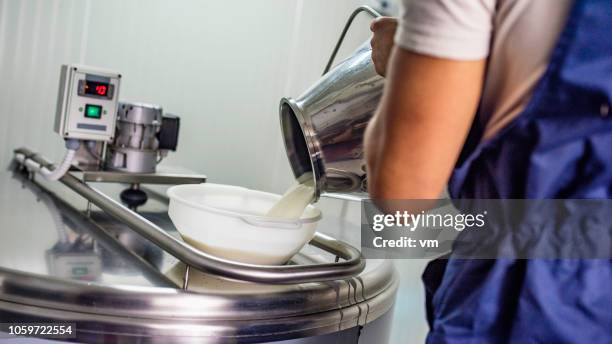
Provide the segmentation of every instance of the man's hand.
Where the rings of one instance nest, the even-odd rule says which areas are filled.
[[[394,43],[394,38],[398,23],[397,18],[387,17],[382,17],[373,21],[371,25],[371,30],[373,33],[373,37],[371,41],[372,51],[372,58],[377,73],[382,76],[386,75],[387,66]]]

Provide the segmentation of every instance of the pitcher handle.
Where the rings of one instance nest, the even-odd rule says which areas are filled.
[[[365,12],[374,18],[378,18],[382,16],[382,15],[372,8],[368,6],[364,5],[359,7],[352,13],[347,22],[336,45],[332,54],[324,71],[323,75],[327,74],[331,68],[333,64],[337,54],[344,40],[346,35],[354,20],[356,16],[362,12]]]

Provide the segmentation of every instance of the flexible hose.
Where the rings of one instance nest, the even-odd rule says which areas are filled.
[[[28,170],[34,172],[38,172],[40,169],[40,165],[34,161],[30,159],[26,159],[24,163],[24,164]]]
[[[41,167],[41,165],[30,159],[25,159],[24,164],[29,170],[34,172],[38,172],[42,174],[44,178],[50,181],[56,181],[60,179],[67,173],[70,168],[78,150],[80,146],[80,142],[77,140],[67,140],[66,143],[67,152],[61,164],[52,170],[46,167]],[[19,156],[17,159],[19,160]]]
[[[24,164],[25,162],[25,160],[26,156],[24,154],[20,153],[16,153],[15,155],[15,159],[21,164]]]
[[[66,152],[66,154],[61,164],[51,171],[47,167],[43,167],[40,171],[44,178],[50,181],[56,181],[62,178],[70,168],[76,154],[76,150],[70,149]]]

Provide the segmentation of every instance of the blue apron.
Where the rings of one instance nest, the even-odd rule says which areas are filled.
[[[493,138],[482,141],[482,129],[486,124],[476,119],[450,182],[449,191],[453,199],[612,199],[612,114],[609,106],[612,101],[612,0],[576,0],[565,28],[554,51],[548,68],[538,85],[530,102],[522,114]],[[469,260],[453,259],[452,255],[448,260],[431,262],[423,275],[428,299],[429,343],[612,343],[612,262],[608,260],[537,260],[504,259],[492,260]]]

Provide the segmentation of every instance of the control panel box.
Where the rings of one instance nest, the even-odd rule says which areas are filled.
[[[64,138],[111,142],[115,134],[116,121],[121,75],[117,73],[97,68],[77,65],[63,65],[61,70],[54,130]]]

